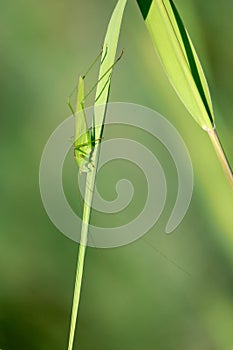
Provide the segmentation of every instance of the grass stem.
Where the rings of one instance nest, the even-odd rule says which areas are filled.
[[[208,129],[207,131],[214,148],[222,167],[229,182],[231,186],[231,187],[233,191],[233,176],[231,168],[224,151],[219,139],[219,138],[215,129]]]
[[[79,247],[77,265],[76,272],[76,276],[73,300],[71,316],[70,329],[68,350],[73,350],[75,332],[80,300],[82,282],[84,267],[85,256],[88,238],[88,230],[91,212],[92,203],[94,190],[95,186],[96,176],[99,157],[100,142],[98,142],[95,147],[93,157],[92,169],[87,173],[85,190],[85,194],[83,212],[83,217],[81,235],[80,243]]]

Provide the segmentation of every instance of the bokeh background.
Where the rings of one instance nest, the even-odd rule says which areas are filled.
[[[147,235],[130,245],[115,249],[104,250],[89,248],[87,254],[75,349],[166,350],[182,349],[197,350],[233,350],[233,284],[232,279],[233,257],[233,232],[232,193],[206,135],[191,118],[172,89],[160,65],[135,1],[129,1],[124,17],[119,48],[125,47],[124,56],[114,70],[110,100],[132,102],[147,106],[160,112],[177,128],[187,145],[193,164],[195,180],[192,202],[185,218],[172,235],[165,235],[164,229],[175,200],[177,188],[176,171],[168,153],[157,141],[144,134],[137,134],[136,138],[153,151],[160,160],[167,177],[168,197],[165,209],[159,221]],[[4,350],[29,350],[66,349],[78,246],[59,232],[50,221],[41,203],[38,181],[39,164],[44,145],[52,131],[70,114],[66,103],[67,97],[75,86],[78,74],[83,73],[100,51],[107,24],[116,1],[112,0],[85,1],[77,0],[26,0],[10,1],[2,0],[0,4],[1,42],[0,70],[1,76],[1,135],[0,139],[1,171],[0,191],[1,195],[0,247],[0,348]],[[175,0],[176,4],[190,33],[207,76],[214,104],[219,135],[229,159],[233,165],[232,141],[233,119],[232,101],[233,95],[232,1],[202,0]],[[132,209],[136,212],[142,207],[145,194],[143,175],[131,165],[111,162],[99,182],[106,198],[112,199],[116,195],[111,175],[119,171],[119,177],[131,178],[135,186],[135,201]],[[76,195],[76,170],[69,160],[64,175],[65,189],[73,206],[79,200]],[[117,220],[125,222],[131,218],[131,211],[112,219],[117,226]],[[94,213],[93,220],[105,226],[107,218]],[[92,85],[96,78],[95,69],[88,78],[88,84]]]

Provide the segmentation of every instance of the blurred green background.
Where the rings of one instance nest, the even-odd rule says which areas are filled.
[[[158,143],[143,135],[139,135],[140,140],[158,156],[167,176],[168,198],[165,210],[155,226],[146,236],[130,245],[115,249],[88,249],[84,277],[76,343],[77,349],[172,350],[176,349],[203,350],[233,350],[233,284],[232,279],[233,257],[233,231],[232,194],[206,134],[195,123],[176,96],[165,75],[153,48],[135,1],[129,1],[124,17],[119,48],[125,47],[124,57],[114,70],[110,100],[132,102],[147,106],[163,114],[178,130],[186,143],[192,159],[195,179],[192,202],[184,219],[172,235],[166,237],[164,230],[176,197],[176,171],[168,153]],[[1,135],[0,139],[1,169],[0,294],[0,348],[4,350],[29,350],[66,349],[78,246],[59,232],[50,221],[41,203],[38,181],[39,162],[43,148],[52,131],[70,114],[65,101],[75,85],[78,74],[83,73],[100,51],[107,24],[116,0],[80,1],[26,0],[10,1],[2,0],[0,5],[1,41],[0,69],[1,73]],[[233,119],[232,101],[233,95],[232,1],[175,0],[176,4],[189,31],[207,76],[216,113],[216,125],[229,160],[233,165],[232,141]],[[123,176],[135,182],[135,211],[142,206],[140,198],[145,198],[145,186],[140,186],[143,176],[130,166],[124,171],[124,165],[111,163],[105,170],[105,197],[114,196],[114,185],[106,180],[119,169],[119,179]],[[68,163],[65,175],[65,187],[71,202],[75,202],[75,169]],[[132,215],[126,212],[120,219],[126,221]],[[96,77],[93,72],[89,79],[90,87]]]

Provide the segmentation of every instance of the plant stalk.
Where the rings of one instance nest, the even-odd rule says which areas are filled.
[[[95,182],[98,164],[100,147],[100,141],[95,146],[93,154],[92,163],[92,168],[87,174],[86,181],[84,202],[83,213],[83,217],[81,233],[80,245],[79,246],[77,263],[75,284],[73,300],[71,316],[70,329],[68,350],[72,350],[73,349],[75,333],[76,326],[80,300],[82,281],[84,269],[85,254],[87,245],[88,237],[88,230],[91,212],[92,203],[94,190],[95,186]]]
[[[216,129],[208,129],[207,131],[211,141],[219,160],[221,165],[228,180],[231,186],[231,187],[233,191],[233,174],[231,168],[224,151],[217,134]]]
[[[127,0],[118,0],[117,4],[114,10],[107,28],[106,36],[104,40],[102,57],[96,91],[96,94],[94,107],[102,107],[100,108],[95,108],[93,119],[94,138],[95,144],[89,165],[91,168],[86,177],[85,196],[84,200],[83,217],[80,245],[78,255],[78,261],[77,265],[75,286],[71,318],[69,340],[68,350],[73,350],[76,322],[80,300],[80,296],[84,266],[85,255],[88,239],[88,230],[90,219],[93,197],[100,151],[101,142],[104,125],[104,121],[106,116],[106,111],[109,94],[112,70],[115,59],[123,14]]]

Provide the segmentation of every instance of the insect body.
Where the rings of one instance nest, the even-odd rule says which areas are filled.
[[[78,91],[76,107],[75,116],[75,131],[74,152],[74,156],[79,168],[80,172],[87,172],[91,163],[91,156],[96,141],[92,140],[92,136],[88,129],[86,117],[85,112],[85,107],[84,102],[85,98],[84,85],[84,78],[81,76],[78,83]]]
[[[100,55],[97,58],[91,66],[85,75],[79,77],[77,98],[76,107],[74,111],[71,105],[69,98],[68,100],[68,104],[71,110],[75,117],[75,130],[74,153],[74,157],[78,165],[80,172],[87,172],[91,169],[92,163],[91,159],[96,143],[101,140],[100,138],[96,139],[95,136],[95,125],[92,126],[91,130],[88,129],[87,121],[85,111],[85,100],[104,77],[109,74],[108,80],[110,79],[112,67],[122,58],[123,50],[121,54],[114,63],[99,79],[86,96],[85,91],[84,80],[86,75],[94,65]],[[107,83],[105,83],[100,93],[97,97],[95,101],[96,102],[102,94],[106,87],[107,87]],[[102,63],[106,56],[105,54],[101,62]],[[106,54],[107,52],[107,46],[106,48]]]

